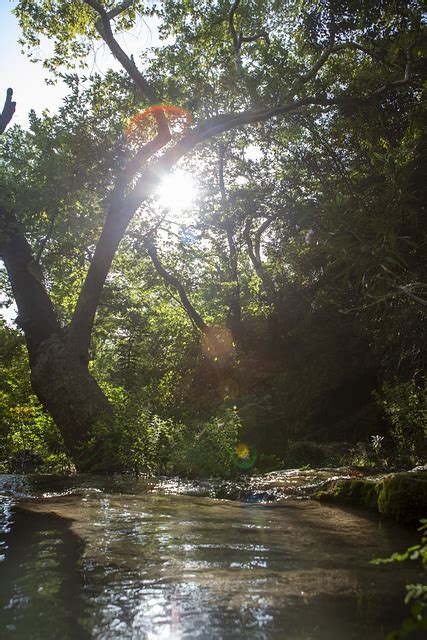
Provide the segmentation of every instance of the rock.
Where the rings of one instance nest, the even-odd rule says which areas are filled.
[[[385,516],[390,517],[403,524],[414,526],[418,524],[420,519],[427,516],[427,473],[423,471],[419,472],[412,472],[391,474],[377,481],[366,479],[342,479],[327,481],[313,496],[316,500],[331,502],[338,504],[353,506],[374,510]]]
[[[423,472],[418,473],[398,474],[385,478],[381,483],[381,489],[378,495],[378,509],[381,514],[391,517],[400,522],[414,525],[418,524],[420,519],[427,516],[427,473]]]

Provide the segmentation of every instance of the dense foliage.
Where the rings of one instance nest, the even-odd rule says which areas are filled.
[[[236,127],[198,145],[180,161],[172,189],[190,175],[198,194],[180,210],[152,195],[138,209],[117,252],[105,284],[92,337],[90,370],[116,408],[115,414],[98,423],[81,456],[88,468],[118,471],[226,475],[250,462],[260,467],[351,462],[359,464],[413,466],[425,461],[425,403],[422,350],[427,285],[423,280],[424,183],[422,160],[425,144],[420,3],[314,1],[168,2],[132,3],[115,19],[116,34],[146,19],[159,36],[137,61],[164,104],[179,105],[196,122],[225,113],[280,105],[285,99],[316,99],[282,117],[261,118],[256,125]],[[70,91],[58,114],[31,115],[28,131],[13,125],[1,138],[0,185],[2,197],[18,213],[61,323],[69,323],[98,240],[115,183],[129,151],[125,132],[130,120],[147,106],[123,70],[85,76],[77,71],[99,39],[92,2],[20,1],[16,10],[30,52],[44,34],[54,42],[54,54],[45,64],[66,80]],[[2,325],[1,433],[3,468],[24,467],[30,453],[40,456],[40,465],[69,465],[55,426],[31,393],[25,349],[20,331]],[[330,42],[337,48],[314,74],[313,68]],[[189,124],[177,118],[171,135],[176,140]],[[6,307],[14,298],[2,270]],[[102,2],[109,11],[116,3]]]
[[[406,586],[406,593],[405,602],[410,608],[409,615],[402,623],[401,628],[388,634],[385,640],[403,640],[407,638],[413,637],[414,633],[427,631],[427,618],[426,614],[427,604],[427,585],[419,583],[414,583]],[[427,564],[427,520],[422,518],[419,530],[421,533],[421,543],[410,547],[405,551],[401,553],[397,552],[388,558],[371,560],[372,564],[384,564],[397,562],[416,561],[420,561],[424,569]]]

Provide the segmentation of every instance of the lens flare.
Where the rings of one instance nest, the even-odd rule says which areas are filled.
[[[235,465],[241,469],[248,469],[252,467],[256,462],[257,454],[255,448],[250,448],[245,442],[239,442],[235,447],[233,460]]]
[[[224,326],[213,326],[207,328],[202,338],[202,349],[206,356],[215,361],[220,362],[224,362],[230,358],[234,349],[234,344],[230,330]]]
[[[221,394],[224,400],[233,400],[237,399],[240,393],[240,387],[238,382],[232,378],[228,378],[222,382],[220,386],[221,390]]]
[[[158,130],[158,120],[161,113],[165,116],[172,134],[178,132],[178,130],[189,126],[192,120],[190,113],[181,107],[166,104],[152,105],[132,118],[125,131],[129,142],[139,145],[143,144],[154,138]]]

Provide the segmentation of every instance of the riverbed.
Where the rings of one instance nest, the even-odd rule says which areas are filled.
[[[417,564],[373,566],[368,560],[386,556],[417,542],[418,534],[367,511],[323,505],[308,499],[306,488],[317,474],[293,471],[270,482],[265,479],[258,494],[234,501],[209,497],[225,490],[223,484],[182,482],[178,480],[105,479],[93,477],[44,478],[1,475],[0,570],[0,638],[10,639],[67,639],[160,638],[328,640],[381,640],[387,631],[398,627],[407,610],[403,602],[406,583],[420,580]],[[269,496],[266,486],[283,491]]]

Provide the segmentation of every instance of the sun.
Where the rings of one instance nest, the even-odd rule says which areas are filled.
[[[195,181],[191,175],[183,171],[178,170],[163,179],[157,190],[158,200],[161,207],[175,213],[180,213],[191,207],[198,195],[198,190]]]

